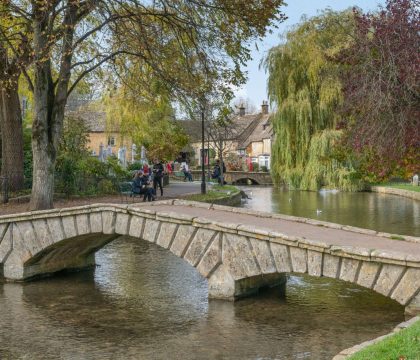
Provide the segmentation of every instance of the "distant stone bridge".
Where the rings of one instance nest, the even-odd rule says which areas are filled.
[[[230,184],[236,184],[242,181],[250,180],[252,184],[259,185],[272,185],[273,181],[271,176],[269,172],[258,172],[236,171],[227,171],[224,175],[225,181]],[[201,180],[201,170],[192,170],[193,180]]]
[[[100,204],[64,209],[41,211],[0,217],[0,276],[10,281],[19,281],[67,269],[79,269],[95,265],[94,253],[114,239],[122,235],[127,235],[153,243],[168,250],[193,266],[208,280],[209,297],[230,300],[253,293],[263,286],[270,286],[283,282],[287,273],[305,273],[317,277],[325,276],[353,283],[368,288],[393,299],[406,307],[407,312],[420,313],[420,238],[406,236],[393,240],[394,235],[308,219],[275,214],[263,213],[236,208],[177,200],[170,200],[153,203],[126,205]]]

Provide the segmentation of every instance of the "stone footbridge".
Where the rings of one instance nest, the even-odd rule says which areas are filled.
[[[163,247],[195,267],[208,281],[209,297],[230,300],[253,293],[263,286],[270,286],[284,282],[286,273],[305,273],[317,277],[325,276],[360,285],[391,298],[404,305],[409,313],[420,313],[420,238],[394,235],[314,220],[283,215],[263,213],[236,208],[177,200],[169,200],[152,203],[125,205],[99,204],[72,208],[43,211],[0,217],[0,276],[10,281],[20,281],[66,269],[78,269],[93,266],[95,252],[114,239],[122,235],[128,235]]]
[[[259,185],[273,185],[273,181],[271,176],[269,172],[258,172],[236,171],[227,171],[224,175],[225,181],[229,184],[236,184],[242,181],[251,180],[252,184]],[[194,180],[201,181],[201,170],[193,170],[191,172]]]

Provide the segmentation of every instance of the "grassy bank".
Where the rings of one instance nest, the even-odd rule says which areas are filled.
[[[188,195],[184,197],[187,200],[205,202],[212,203],[212,202],[221,200],[225,198],[229,198],[234,195],[238,194],[241,191],[237,187],[230,185],[226,185],[222,186],[218,185],[214,185],[209,189],[208,189],[206,194],[196,194]]]
[[[420,321],[417,321],[414,325],[402,330],[378,343],[367,347],[364,349],[349,357],[349,360],[369,360],[373,359],[378,360],[420,360]]]
[[[381,186],[386,187],[399,189],[417,192],[420,192],[420,186],[414,186],[408,183],[382,183],[380,184],[375,185],[377,186]]]

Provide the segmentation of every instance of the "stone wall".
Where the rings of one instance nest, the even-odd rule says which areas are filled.
[[[389,187],[383,186],[372,186],[371,189],[372,192],[402,196],[405,197],[420,201],[420,192],[418,192],[407,190]]]

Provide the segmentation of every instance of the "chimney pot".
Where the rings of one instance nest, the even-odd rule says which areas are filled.
[[[263,102],[261,106],[261,113],[264,114],[268,114],[269,112],[269,106],[267,101],[263,101]]]

